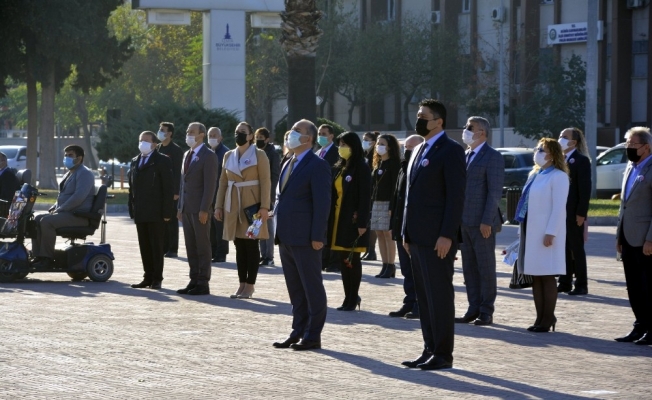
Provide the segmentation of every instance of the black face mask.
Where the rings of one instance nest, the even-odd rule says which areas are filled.
[[[412,151],[413,150],[405,150],[404,155],[404,159],[405,161],[409,161],[411,157]]]
[[[429,120],[418,118],[416,123],[415,125],[415,129],[417,134],[424,137],[428,135],[429,131],[427,127]]]
[[[635,163],[639,161],[641,158],[641,156],[637,154],[638,149],[634,148],[627,148],[626,150],[626,154],[629,161],[631,161]]]
[[[256,142],[256,146],[261,149],[265,148],[266,147],[266,143],[265,140],[257,140]]]
[[[248,142],[247,139],[247,133],[239,132],[241,133],[236,133],[236,137],[235,141],[238,146],[242,146],[246,144]]]

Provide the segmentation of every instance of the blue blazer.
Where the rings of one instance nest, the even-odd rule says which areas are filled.
[[[291,246],[311,246],[312,241],[322,242],[326,246],[326,236],[331,200],[331,169],[328,163],[320,158],[311,151],[307,151],[301,161],[295,167],[288,180],[284,190],[280,192],[280,182],[277,186],[274,216],[276,225],[275,240],[276,244],[282,243]],[[290,162],[286,162],[283,166],[280,177],[281,182]]]
[[[407,185],[403,224],[403,234],[406,242],[421,246],[434,246],[438,238],[442,236],[457,242],[464,204],[466,183],[466,166],[463,148],[456,142],[448,138],[444,132],[428,151],[419,166],[415,170],[415,162],[423,143],[417,146],[408,165]]]

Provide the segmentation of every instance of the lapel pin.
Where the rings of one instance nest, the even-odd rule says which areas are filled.
[[[427,159],[425,159],[421,161],[421,166],[424,167],[428,166],[429,164],[429,160]]]
[[[345,177],[345,181],[347,182],[351,182],[352,181],[352,177],[349,175]]]

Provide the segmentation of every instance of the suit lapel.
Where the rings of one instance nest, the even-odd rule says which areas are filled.
[[[638,187],[639,183],[638,177],[636,177],[631,189],[628,198],[627,196],[627,200],[630,198],[636,189]],[[639,175],[640,176],[642,176],[646,175],[650,167],[650,161],[648,161],[648,162]],[[630,174],[632,169],[633,171],[633,169],[634,168],[630,169]],[[627,178],[628,180],[629,178],[629,174]]]
[[[476,154],[471,163],[468,167],[467,170],[474,168],[474,166],[478,164],[481,160],[487,151],[487,144],[485,143],[482,147],[480,151]],[[467,157],[470,152],[466,152]]]
[[[193,169],[194,165],[198,163],[206,150],[206,145],[204,144],[199,151],[193,154],[193,159],[191,159],[190,162],[187,173],[188,173]],[[197,159],[194,161],[192,160],[195,158]],[[189,152],[188,155],[190,154]]]
[[[427,165],[423,165],[424,161],[428,160],[426,164],[429,164],[432,160],[437,152],[443,145],[447,141],[447,136],[445,131],[440,138],[434,143],[431,149],[426,149],[426,154],[422,156],[421,165],[416,166],[416,170],[414,172],[415,177],[411,179],[410,184],[414,183],[417,178],[419,174],[423,169],[427,167]]]

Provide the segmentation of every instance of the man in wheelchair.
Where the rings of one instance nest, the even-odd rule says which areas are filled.
[[[71,226],[82,226],[88,224],[88,219],[81,217],[75,216],[73,212],[90,212],[93,203],[95,192],[95,179],[92,171],[83,165],[84,151],[82,147],[75,145],[69,145],[64,150],[64,157],[63,162],[68,171],[59,185],[60,191],[55,204],[50,208],[48,213],[36,215],[34,220],[36,227],[36,237],[32,239],[33,265],[38,268],[47,268],[53,264],[56,239],[56,228]]]

